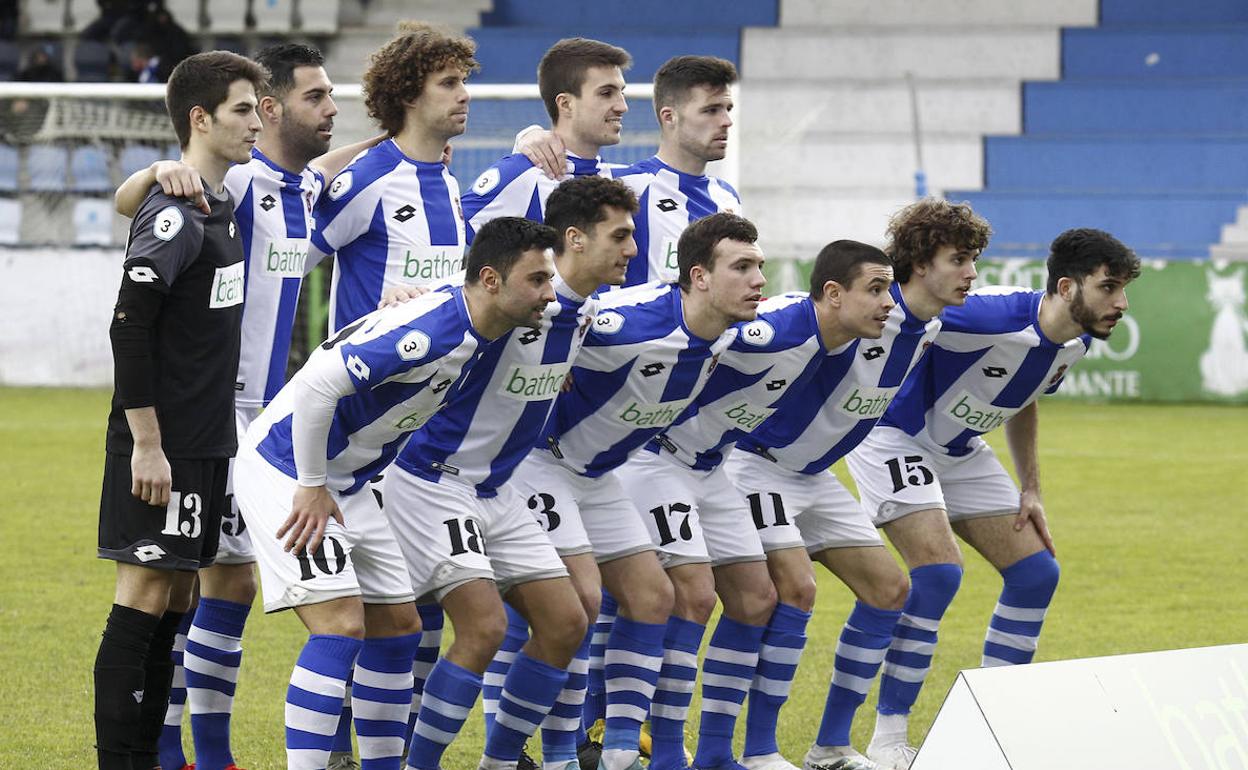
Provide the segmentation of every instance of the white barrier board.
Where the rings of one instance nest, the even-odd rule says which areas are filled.
[[[1248,770],[1248,644],[1244,644],[970,670],[959,673],[910,770],[1202,770]]]

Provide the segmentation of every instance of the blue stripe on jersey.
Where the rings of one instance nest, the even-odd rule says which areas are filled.
[[[424,210],[428,225],[430,245],[457,245],[459,236],[448,189],[441,165],[420,164],[416,168]]]
[[[255,223],[253,204],[254,178],[248,184],[246,192],[240,201],[235,206],[235,218],[239,231],[244,253],[248,258],[244,259],[244,302],[252,289],[250,282],[252,277],[251,262],[250,256],[253,243]]]
[[[686,209],[690,223],[718,212],[718,208],[711,199],[708,189],[710,178],[705,176],[699,177],[693,177],[686,174],[680,174],[678,188],[686,197]]]
[[[379,200],[375,207],[367,233],[339,251],[339,266],[340,284],[335,306],[335,316],[333,320],[333,330],[341,329],[375,309],[364,302],[364,298],[380,297],[384,289],[385,270],[384,265],[389,248],[389,237],[383,201]],[[342,258],[375,261],[380,254],[382,269],[341,269]]]
[[[643,284],[650,280],[649,275],[648,244],[650,239],[650,224],[649,217],[644,214],[649,210],[651,188],[647,187],[640,197],[639,202],[638,214],[633,217],[635,226],[634,239],[639,251],[629,260],[623,285],[624,288]]]
[[[285,379],[294,320],[301,286],[302,278],[282,278],[277,321],[268,369],[264,398],[266,402],[270,401],[280,389]],[[300,178],[294,177],[283,184],[280,192],[287,238],[308,238],[308,229]]]
[[[574,394],[580,392],[593,394],[593,400],[582,398],[562,398],[557,401],[557,407],[536,446],[546,448],[548,438],[561,436],[573,429],[584,419],[594,414],[600,405],[607,402],[626,385],[629,373],[638,358],[633,357],[613,371],[596,371],[575,367],[571,370]]]

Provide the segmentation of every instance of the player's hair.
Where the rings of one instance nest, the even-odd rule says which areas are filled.
[[[719,241],[727,239],[753,245],[757,241],[758,233],[753,223],[738,215],[726,212],[719,212],[695,221],[683,231],[677,245],[678,285],[687,292],[691,286],[691,269],[695,266],[701,266],[709,270],[713,270],[714,250]]]
[[[895,279],[899,284],[908,282],[915,266],[929,263],[941,247],[950,245],[962,250],[981,252],[987,245],[993,231],[986,220],[974,212],[968,203],[954,203],[937,197],[926,197],[904,208],[890,219],[887,230],[888,241],[885,251],[893,261]]]
[[[448,66],[454,66],[466,72],[478,71],[480,65],[475,58],[476,44],[470,37],[455,35],[421,22],[403,21],[398,24],[398,35],[373,54],[362,80],[365,106],[370,117],[374,118],[388,134],[395,135],[403,129],[406,111],[405,103],[421,96],[428,76]]]
[[[189,111],[198,105],[211,114],[227,99],[230,85],[239,80],[248,80],[259,94],[265,87],[268,75],[262,66],[251,60],[232,52],[216,50],[193,55],[183,60],[172,70],[166,85],[166,108],[181,148],[185,149],[189,144],[191,131]]]
[[[825,283],[833,281],[848,289],[861,274],[866,263],[892,267],[893,261],[879,248],[853,240],[843,239],[827,244],[817,255],[810,277],[810,297],[815,300],[823,299]]]
[[[323,67],[324,59],[320,51],[313,47],[297,43],[276,43],[261,49],[253,59],[269,72],[268,82],[263,95],[271,96],[279,101],[283,100],[294,86],[294,70],[300,67]]]
[[[555,230],[543,224],[521,217],[499,217],[485,224],[477,231],[465,261],[465,285],[471,285],[479,282],[481,268],[488,266],[494,268],[505,282],[512,268],[525,252],[534,249],[555,249],[559,239]]]
[[[1133,280],[1140,275],[1141,267],[1139,258],[1132,250],[1110,234],[1102,230],[1089,228],[1077,228],[1064,231],[1052,242],[1047,263],[1048,274],[1046,290],[1049,295],[1057,294],[1058,279],[1068,277],[1081,283],[1083,279],[1094,273],[1103,265],[1110,276],[1128,281]]]
[[[575,227],[583,232],[590,232],[596,224],[606,219],[608,206],[635,214],[638,210],[639,204],[633,191],[621,181],[593,175],[572,177],[561,183],[549,196],[546,203],[545,223],[556,231],[560,239],[555,248],[556,255],[564,252],[563,237],[568,227]]]
[[[710,56],[684,55],[671,58],[656,72],[653,83],[653,105],[657,116],[660,109],[665,106],[676,107],[687,99],[689,93],[695,86],[705,86],[712,89],[726,88],[738,80],[738,73],[733,63],[725,59]]]
[[[561,39],[549,48],[539,62],[537,73],[540,94],[552,123],[557,120],[558,110],[556,99],[559,94],[566,93],[579,96],[589,68],[616,66],[625,71],[631,66],[632,59],[629,53],[622,48],[596,40],[578,37]]]

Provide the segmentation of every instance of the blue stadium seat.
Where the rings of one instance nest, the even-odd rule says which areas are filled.
[[[22,205],[19,199],[0,198],[0,245],[12,246],[20,244],[20,225],[22,213]]]
[[[71,155],[70,165],[72,182],[70,187],[71,191],[97,193],[108,192],[114,189],[111,179],[108,156],[104,149],[93,145],[85,145],[74,149]]]
[[[0,80],[7,81],[13,80],[20,67],[20,51],[17,45],[12,42],[4,40],[0,40]]]
[[[212,50],[224,50],[239,54],[244,56],[248,54],[248,49],[246,43],[242,38],[233,36],[221,36],[213,39],[212,46]]]
[[[1199,24],[1248,23],[1248,5],[1241,0],[1202,0],[1192,3],[1182,3],[1171,0],[1100,0],[1100,26],[1155,24]]]
[[[1143,191],[1248,190],[1248,135],[1220,138],[1205,136],[1060,136],[1028,135],[1019,137],[989,137],[985,144],[985,183],[989,190],[1040,189],[1091,191]]]
[[[67,190],[68,152],[64,147],[42,144],[36,144],[28,148],[26,161],[29,180],[28,190],[40,192],[63,192]]]
[[[338,19],[340,8],[340,0],[300,0],[298,6],[299,30],[306,34],[328,35],[336,33],[339,27]]]
[[[12,193],[18,191],[18,180],[20,161],[18,150],[12,146],[0,144],[0,192]]]
[[[119,157],[119,174],[124,178],[128,177],[135,172],[148,167],[153,163],[167,156],[159,149],[150,145],[142,144],[128,144],[122,148]]]
[[[270,34],[282,34],[289,33],[292,27],[293,0],[252,0],[251,10],[255,32]]]
[[[110,50],[107,44],[95,41],[85,40],[78,40],[75,46],[73,55],[75,74],[75,79],[80,82],[106,82],[110,80]]]
[[[112,243],[112,228],[114,212],[111,200],[96,198],[85,198],[74,201],[72,217],[74,232],[73,244],[83,246],[106,246]]]
[[[1248,77],[1248,24],[1201,27],[1173,27],[1067,29],[1062,32],[1062,72],[1065,79],[1136,77],[1163,78],[1190,77],[1228,78]]]
[[[484,27],[536,27],[550,25],[552,18],[560,24],[582,28],[589,26],[604,30],[645,27],[668,30],[677,29],[695,30],[709,26],[730,27],[777,25],[779,17],[779,3],[773,0],[738,3],[724,3],[717,0],[684,0],[678,3],[667,0],[632,0],[626,3],[587,3],[582,0],[495,0],[492,10],[481,15]],[[583,35],[594,36],[587,30]]]
[[[1024,85],[1023,98],[1024,131],[1028,133],[1093,135],[1098,134],[1248,134],[1248,80],[1215,79],[1159,81],[1131,79],[1028,83]]]

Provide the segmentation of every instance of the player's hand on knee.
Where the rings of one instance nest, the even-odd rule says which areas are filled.
[[[1035,491],[1023,491],[1020,496],[1020,508],[1014,523],[1014,531],[1021,531],[1030,523],[1035,529],[1047,550],[1054,556],[1056,555],[1054,542],[1047,526],[1047,521],[1039,493]]]
[[[342,525],[344,520],[340,510],[329,491],[323,485],[314,487],[298,486],[292,500],[291,513],[275,534],[278,540],[285,536],[284,550],[296,554],[317,552],[324,536],[328,520],[332,518]]]
[[[207,214],[211,213],[210,206],[206,200],[199,172],[190,166],[178,161],[157,161],[153,166],[157,181],[161,186],[164,192],[175,197],[190,199],[195,205]]]
[[[131,456],[132,494],[147,504],[163,507],[168,505],[171,488],[171,470],[168,460],[159,446],[150,448],[136,445]]]
[[[414,285],[397,285],[386,289],[383,293],[382,297],[378,305],[378,309],[404,303],[414,299],[430,291],[429,287]]]
[[[527,158],[548,177],[554,180],[562,179],[566,171],[566,148],[562,140],[552,132],[538,128],[522,131],[517,137],[515,149]]]

